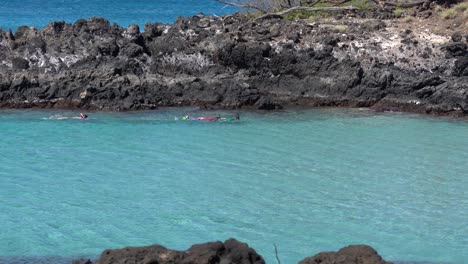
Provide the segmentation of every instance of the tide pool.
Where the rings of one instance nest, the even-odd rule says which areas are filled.
[[[53,261],[80,256],[95,257],[105,249],[158,243],[173,249],[186,249],[192,244],[225,239],[232,237],[249,244],[270,263],[276,263],[273,244],[277,245],[282,263],[293,263],[322,251],[336,250],[349,244],[368,244],[375,248],[385,260],[440,263],[468,263],[468,121],[397,114],[377,114],[364,110],[327,109],[295,110],[267,113],[240,112],[241,120],[237,122],[174,121],[174,116],[212,114],[231,115],[235,112],[208,112],[181,108],[144,112],[115,113],[91,112],[89,120],[62,119],[79,113],[56,110],[39,111],[0,110],[0,263],[22,259],[34,263],[56,256]]]
[[[41,28],[53,21],[64,21],[72,23],[81,18],[89,18],[94,16],[107,18],[111,23],[115,22],[122,26],[126,27],[133,23],[138,24],[142,30],[145,23],[149,22],[153,23],[155,22],[172,23],[178,16],[191,16],[202,12],[208,15],[214,14],[219,15],[231,13],[238,9],[226,6],[213,0],[134,0],[130,1],[126,0],[23,0],[2,0],[0,11],[0,28],[6,30],[11,29],[15,31],[17,27],[25,25]]]

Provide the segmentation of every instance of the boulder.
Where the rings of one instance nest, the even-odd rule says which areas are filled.
[[[219,241],[195,245],[184,251],[171,250],[159,245],[148,246],[144,247],[129,247],[121,249],[109,250],[105,250],[94,264],[167,264],[182,263],[205,264],[219,264],[223,263],[238,264],[264,264],[265,262],[262,257],[258,254],[246,244],[233,239],[227,239],[224,243]]]
[[[50,23],[40,31],[45,35],[53,36],[57,36],[61,34],[65,28],[66,24],[64,21],[59,21],[61,22],[54,22]]]
[[[144,53],[144,48],[139,45],[132,43],[130,43],[122,48],[120,51],[120,55],[129,58],[133,58],[138,56]]]
[[[144,36],[149,39],[151,40],[152,39],[161,36],[163,33],[163,25],[158,23],[146,23],[144,26]]]
[[[451,57],[465,56],[467,53],[467,44],[462,42],[455,42],[453,43],[447,44],[445,47],[448,56]]]
[[[86,26],[87,24],[87,29],[89,32],[90,33],[98,35],[102,35],[101,36],[111,31],[111,27],[109,22],[107,19],[98,17],[93,17],[88,20],[87,21]]]
[[[29,61],[23,58],[19,57],[16,57],[12,59],[12,65],[14,69],[19,70],[24,70],[29,69]]]
[[[360,24],[360,26],[363,30],[370,31],[374,31],[384,29],[386,26],[385,22],[384,22],[381,20],[369,20]]]
[[[93,264],[91,260],[89,259],[79,259],[78,260],[74,260],[73,259],[72,264]]]
[[[107,56],[112,56],[114,57],[118,55],[119,53],[119,47],[116,43],[112,42],[103,42],[96,44],[95,49],[95,51],[96,55]]]
[[[451,38],[453,42],[461,42],[463,40],[463,36],[462,36],[461,32],[456,32],[452,34]]]
[[[468,56],[458,58],[455,62],[454,75],[457,76],[468,76]]]
[[[299,262],[299,264],[390,264],[390,262],[384,261],[381,257],[372,247],[365,245],[352,245],[343,248],[336,252],[323,252],[307,258]]]
[[[277,103],[272,101],[271,99],[266,97],[261,97],[254,105],[255,107],[260,110],[279,110],[283,108],[280,104]]]

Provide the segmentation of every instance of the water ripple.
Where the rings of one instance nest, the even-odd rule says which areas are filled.
[[[191,244],[234,237],[247,242],[271,262],[275,262],[271,243],[277,243],[283,263],[292,263],[320,251],[333,250],[351,243],[368,243],[375,247],[387,260],[408,260],[402,263],[467,263],[468,205],[468,181],[466,177],[468,152],[467,123],[405,115],[374,114],[364,111],[325,109],[271,113],[241,113],[242,120],[236,123],[176,122],[173,117],[189,113],[198,116],[207,113],[192,109],[168,109],[155,112],[127,113],[91,113],[93,120],[51,120],[54,111],[0,111],[0,169],[0,222],[3,228],[0,238],[0,262],[36,263],[48,259],[47,255],[96,256],[105,248],[160,243],[170,248],[187,249]],[[70,259],[52,257],[58,263]],[[74,115],[67,111],[59,115]]]

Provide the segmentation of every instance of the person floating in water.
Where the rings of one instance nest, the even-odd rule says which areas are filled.
[[[198,117],[197,120],[204,121],[216,121],[221,118],[218,116],[201,116],[203,117]]]
[[[181,118],[174,118],[177,120],[183,120],[202,121],[231,121],[240,120],[240,117],[238,113],[234,116],[229,117],[213,116],[207,116],[193,117],[188,115],[180,117]]]
[[[231,121],[240,120],[240,116],[237,112],[236,115],[232,117],[226,117],[220,118],[220,120],[225,121]]]
[[[80,118],[83,119],[87,119],[88,117],[88,115],[81,113],[80,114]]]
[[[184,120],[195,120],[197,119],[188,115],[182,117],[179,119]],[[178,118],[175,119],[178,120]]]

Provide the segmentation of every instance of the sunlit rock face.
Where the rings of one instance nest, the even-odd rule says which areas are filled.
[[[441,36],[427,30],[410,30],[393,20],[378,20],[351,18],[331,19],[315,22],[268,19],[254,21],[241,13],[221,17],[199,15],[193,17],[180,18],[172,25],[146,23],[143,33],[136,24],[125,28],[101,18],[81,19],[72,24],[53,22],[40,30],[25,26],[14,32],[0,32],[0,107],[46,107],[85,108],[115,110],[152,109],[162,106],[195,105],[204,107],[278,109],[289,105],[371,107],[377,110],[407,111],[425,113],[463,115],[468,109],[468,62],[467,41],[463,35]]]

